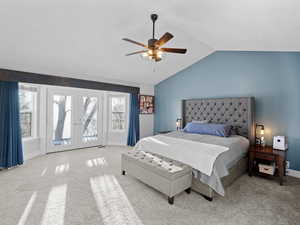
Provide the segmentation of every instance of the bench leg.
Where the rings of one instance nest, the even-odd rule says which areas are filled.
[[[214,199],[212,197],[208,197],[208,196],[201,194],[202,197],[209,201],[212,201]]]
[[[122,170],[122,175],[125,175],[126,174],[125,170]]]
[[[174,204],[174,197],[168,197],[168,203],[172,205]]]
[[[191,188],[189,188],[184,191],[189,194],[191,193]]]

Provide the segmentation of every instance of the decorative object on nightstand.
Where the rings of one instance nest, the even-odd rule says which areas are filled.
[[[176,127],[177,131],[182,129],[182,119],[181,118],[177,118],[176,123]]]
[[[257,175],[258,174],[274,174],[274,176],[278,175],[279,179],[280,185],[283,185],[283,178],[286,174],[286,167],[287,149],[284,151],[273,149],[273,147],[269,146],[261,147],[263,146],[254,145],[249,148],[249,163],[248,168],[249,176],[252,176],[255,171]]]
[[[287,138],[284,136],[274,136],[273,139],[273,148],[275,149],[282,150],[284,151],[288,149]]]
[[[260,124],[256,124],[255,129],[255,139],[256,145],[259,145],[264,147],[266,144],[265,138],[264,135],[264,129],[265,131],[264,125]],[[260,131],[259,133],[259,137],[257,134],[258,134],[258,130]]]

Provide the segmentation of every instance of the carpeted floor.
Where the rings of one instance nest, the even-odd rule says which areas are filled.
[[[240,178],[228,189],[225,198],[219,197],[215,198],[213,202],[209,202],[196,193],[183,193],[175,198],[175,202],[172,206],[167,203],[166,197],[161,194],[129,176],[121,176],[120,171],[120,154],[128,148],[125,147],[108,147],[104,148],[94,148],[51,154],[30,160],[20,167],[8,170],[0,171],[0,225],[64,225],[97,225],[101,224],[108,225],[198,225],[203,224],[207,225],[222,224],[230,225],[257,224],[277,225],[300,224],[300,180],[288,176],[286,186],[280,186],[276,181],[255,177],[250,178],[246,174]]]

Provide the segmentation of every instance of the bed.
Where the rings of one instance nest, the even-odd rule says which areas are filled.
[[[193,168],[193,174],[192,189],[202,195],[208,200],[212,200],[216,193],[225,196],[225,189],[247,170],[247,152],[249,145],[253,143],[255,138],[254,121],[254,97],[236,97],[234,98],[220,98],[198,99],[190,99],[182,101],[182,111],[183,127],[189,122],[208,120],[213,123],[220,123],[232,125],[235,134],[227,138],[219,137],[208,135],[192,134],[179,131],[147,138],[142,140],[137,144],[136,148],[142,150],[164,155],[164,156],[187,163]],[[227,148],[224,152],[220,151],[212,165],[211,173],[205,173],[203,157],[203,151],[210,155],[212,151],[208,150],[211,146],[213,151],[218,150],[221,148]],[[202,164],[202,169],[198,166]],[[198,149],[202,151],[199,153]],[[194,162],[199,164],[193,164]]]

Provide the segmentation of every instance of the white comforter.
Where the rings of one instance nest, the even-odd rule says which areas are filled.
[[[209,186],[219,194],[223,196],[226,195],[221,180],[221,178],[228,175],[228,169],[232,167],[238,160],[245,156],[249,145],[248,139],[237,135],[226,138],[219,137],[208,135],[190,134],[183,132],[173,132],[165,135],[158,135],[141,139],[136,145],[134,149],[156,153],[161,155],[184,163],[193,167],[194,176],[202,182]]]
[[[197,170],[207,175],[207,176],[211,176],[216,158],[222,153],[230,149],[223,146],[204,143],[198,142],[161,135],[156,135],[156,136],[144,138],[139,141],[136,145],[134,150],[141,150],[159,154],[167,157],[181,162],[188,165]]]

